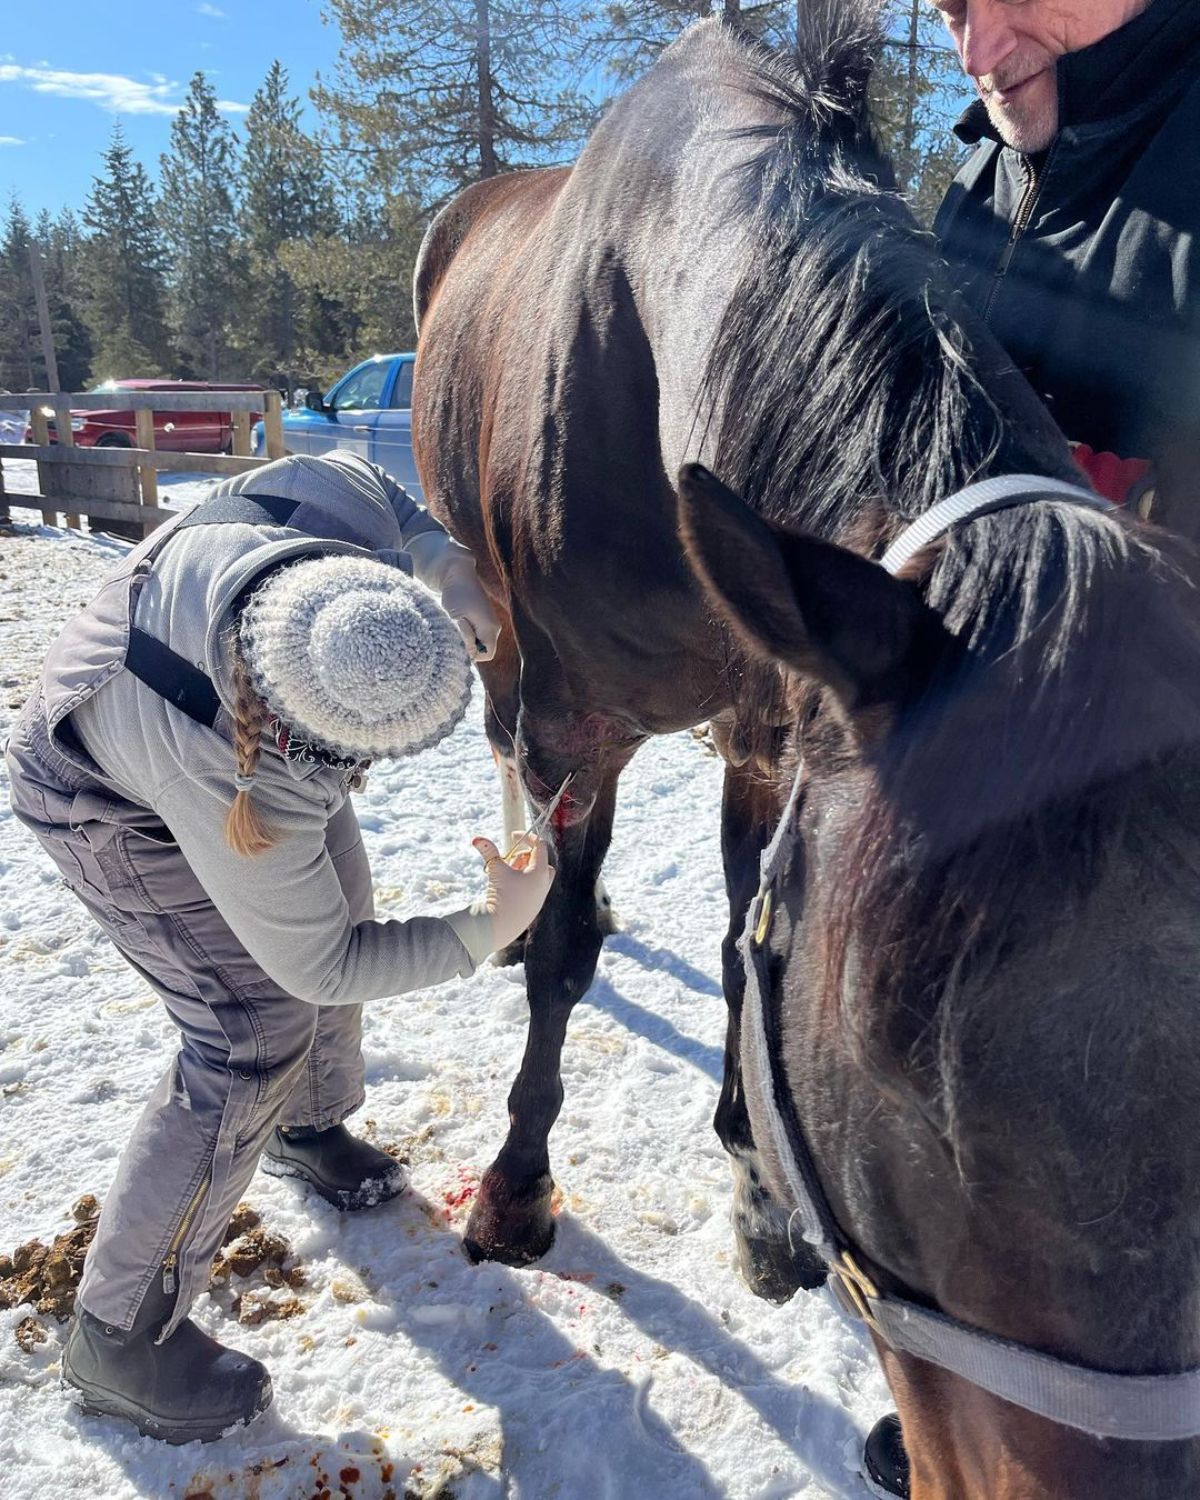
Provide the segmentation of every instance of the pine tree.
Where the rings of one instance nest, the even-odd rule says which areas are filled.
[[[252,374],[291,389],[297,376],[308,376],[322,340],[330,336],[331,309],[324,304],[330,300],[312,281],[301,287],[280,256],[285,247],[295,246],[297,255],[318,240],[328,241],[338,230],[333,191],[317,144],[302,132],[300,100],[288,94],[288,73],[277,60],[253,100],[246,121],[244,157],[245,192],[239,217],[249,270],[243,319],[244,343]]]
[[[781,0],[766,0],[765,4],[751,0],[624,0],[603,6],[605,29],[593,47],[615,81],[623,84],[632,81],[650,66],[661,51],[687,27],[697,20],[718,14],[759,35],[780,31],[784,26],[788,8]]]
[[[233,188],[237,149],[236,135],[218,110],[215,91],[201,71],[192,77],[186,101],[172,124],[169,152],[161,157],[158,217],[170,255],[169,306],[171,325],[182,362],[190,372],[215,381],[229,373],[233,315],[238,303],[242,272],[239,262]]]
[[[61,388],[66,391],[79,391],[86,384],[92,357],[91,339],[82,317],[82,260],[83,244],[79,224],[73,213],[66,209],[55,220],[43,209],[34,227],[35,238],[43,256],[43,274]]]
[[[573,158],[594,115],[594,104],[566,78],[579,64],[584,12],[573,0],[329,0],[344,41],[331,83],[319,81],[312,97],[333,128],[343,173],[360,183],[376,204],[403,193],[427,205],[438,204],[464,185],[511,169]]]
[[[890,0],[886,13],[887,41],[873,80],[881,138],[892,159],[899,184],[921,221],[931,223],[946,189],[965,153],[950,128],[968,93],[956,55],[937,14],[922,0]]]
[[[84,226],[91,232],[85,241],[86,262],[83,275],[85,290],[84,318],[93,342],[93,377],[101,379],[159,376],[170,373],[172,363],[164,314],[165,286],[161,236],[154,212],[151,188],[143,166],[136,162],[118,122],[103,157],[105,173],[95,178],[83,215]]]
[[[365,207],[336,234],[320,236],[306,242],[295,241],[281,248],[281,258],[295,280],[318,297],[324,321],[314,340],[314,369],[323,384],[365,353],[411,350],[416,343],[411,290],[413,270],[427,220],[421,204],[400,194],[389,197],[380,209]]]
[[[45,370],[40,350],[36,310],[29,258],[31,227],[21,202],[14,196],[10,201],[0,244],[0,387],[15,390],[44,389]]]

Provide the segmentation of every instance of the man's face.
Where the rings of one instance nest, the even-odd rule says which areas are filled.
[[[1049,146],[1058,131],[1058,106],[1055,64],[1059,56],[1084,48],[1110,34],[1147,7],[1151,0],[933,0],[948,26],[966,73],[974,80],[994,126],[1008,145],[1025,153],[1040,152]]]

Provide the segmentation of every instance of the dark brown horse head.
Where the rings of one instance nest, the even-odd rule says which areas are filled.
[[[797,756],[806,777],[783,911],[772,932],[771,992],[782,1072],[838,1225],[879,1287],[1055,1357],[1111,1372],[1169,1373],[1200,1364],[1200,637],[1195,560],[1183,545],[1118,518],[1051,501],[972,520],[893,577],[862,556],[765,522],[703,468],[681,474],[681,534],[708,597],[751,649],[783,670],[792,688]],[[1169,1499],[1200,1492],[1200,1442],[1103,1441],[1022,1411],[959,1378],[878,1345],[901,1412],[919,1500]],[[785,1197],[778,1158],[765,1152],[772,1188]],[[749,1108],[758,1141],[769,1140],[753,1095]]]

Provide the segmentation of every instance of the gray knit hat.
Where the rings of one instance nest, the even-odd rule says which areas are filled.
[[[361,759],[396,758],[417,753],[445,738],[462,718],[469,700],[472,671],[459,631],[430,591],[392,565],[351,556],[319,556],[281,568],[254,592],[242,612],[239,629],[241,650],[255,691],[281,723],[334,755]]]

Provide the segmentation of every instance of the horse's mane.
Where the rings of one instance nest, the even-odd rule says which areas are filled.
[[[875,784],[848,831],[845,859],[826,890],[835,921],[831,992],[863,1048],[899,1077],[905,1056],[923,1055],[929,1091],[948,1100],[960,1071],[961,1039],[985,988],[963,979],[973,961],[1006,952],[1030,930],[1031,908],[1060,911],[1063,887],[1085,889],[1112,868],[1140,820],[1176,819],[1166,858],[1200,831],[1200,810],[1182,794],[1200,790],[1200,622],[1193,600],[1194,561],[1157,533],[1068,503],[1041,503],[973,521],[941,544],[924,592],[965,648],[952,669],[904,718],[875,766]],[[1077,479],[1065,442],[984,327],[959,299],[930,237],[919,230],[899,197],[871,132],[868,82],[879,35],[876,0],[816,0],[804,9],[798,50],[791,59],[747,43],[744,87],[763,104],[762,149],[742,170],[740,201],[758,252],[729,303],[713,344],[705,387],[719,426],[714,470],[758,511],[790,529],[809,531],[872,552],[936,500],[989,472],[1031,472]],[[871,983],[872,973],[940,974],[956,954],[953,976],[937,993]],[[997,693],[1005,694],[1012,739],[994,740]],[[947,1101],[941,1120],[952,1137],[954,1110]],[[1049,870],[1060,887],[1039,889]]]
[[[1019,437],[1020,457],[1045,473],[1073,474],[1064,444],[982,325],[961,302],[928,234],[921,231],[894,187],[892,173],[873,136],[868,86],[873,58],[880,44],[878,0],[814,0],[802,10],[803,28],[793,55],[747,41],[740,87],[760,103],[764,121],[739,131],[741,138],[762,139],[762,149],[740,168],[736,214],[747,222],[755,248],[752,264],[729,301],[712,347],[704,388],[719,423],[715,470],[761,514],[826,535],[843,534],[880,508],[898,518],[912,517],[1018,448],[1005,406],[1015,400],[1032,430]]]

